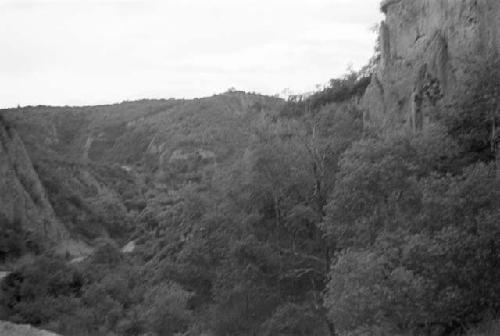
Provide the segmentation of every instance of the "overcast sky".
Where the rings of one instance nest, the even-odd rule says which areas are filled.
[[[230,87],[273,95],[288,87],[295,92],[311,91],[316,84],[324,84],[331,78],[343,74],[350,64],[356,69],[365,64],[373,53],[375,34],[370,28],[382,19],[377,0],[0,0],[0,107],[23,105],[73,105],[110,103],[141,98],[183,98],[200,97],[222,92]]]

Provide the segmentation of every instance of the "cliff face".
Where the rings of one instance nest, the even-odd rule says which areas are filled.
[[[380,27],[380,40],[381,58],[376,72],[363,100],[366,124],[378,126],[388,126],[402,123],[415,130],[421,129],[433,112],[447,101],[460,94],[473,66],[479,62],[484,62],[488,54],[500,50],[500,28],[498,24],[500,17],[500,1],[496,0],[387,0],[382,3],[382,9],[387,17]]]
[[[0,215],[4,218],[11,222],[19,222],[25,231],[32,232],[53,242],[59,242],[68,238],[68,234],[64,227],[56,218],[51,205],[48,200],[43,187],[22,142],[14,129],[9,127],[0,117]]]

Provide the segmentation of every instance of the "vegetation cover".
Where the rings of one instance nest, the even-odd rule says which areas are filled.
[[[223,131],[240,140],[216,151],[231,158],[220,164],[198,161],[187,168],[166,167],[141,172],[150,179],[137,190],[129,186],[135,181],[123,182],[120,194],[129,194],[132,201],[144,193],[144,204],[126,219],[105,210],[105,239],[99,230],[89,226],[80,233],[90,239],[98,237],[94,254],[82,262],[70,263],[62,257],[40,254],[22,264],[1,283],[0,317],[15,322],[28,323],[67,335],[346,335],[457,335],[472,332],[494,335],[500,311],[500,187],[497,146],[497,91],[500,81],[492,71],[479,68],[477,78],[472,78],[468,92],[451,102],[420,131],[370,129],[363,126],[363,116],[356,103],[370,79],[356,73],[330,82],[330,86],[310,97],[281,104],[279,109],[263,109],[253,106],[254,116],[245,120],[249,130],[245,141],[232,135],[242,119],[226,119],[228,128],[213,128],[217,145],[224,146]],[[38,168],[53,203],[84,207],[85,188],[59,185],[48,163]],[[170,139],[198,139],[203,128],[197,124],[199,109],[193,106],[189,113],[170,126],[164,136]],[[0,259],[12,254],[19,255],[24,248],[23,234],[8,223],[1,222]],[[124,233],[138,245],[132,253],[122,253],[114,239]],[[106,182],[127,180],[104,167],[95,176],[107,176]],[[488,87],[478,80],[485,70],[490,76]],[[71,199],[67,194],[76,189],[83,192]],[[199,174],[197,179],[185,178],[188,172]],[[62,217],[66,208],[56,209]],[[173,131],[178,125],[181,136]],[[225,114],[212,114],[221,119]]]

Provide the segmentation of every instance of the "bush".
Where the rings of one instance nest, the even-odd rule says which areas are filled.
[[[69,266],[61,259],[45,256],[37,258],[32,264],[25,265],[11,273],[1,284],[1,297],[0,304],[12,321],[37,325],[43,325],[59,318],[59,316],[74,312],[78,304],[77,298],[83,286],[83,276],[77,270]]]
[[[311,307],[304,305],[293,304],[289,303],[278,308],[270,319],[263,324],[263,335],[268,336],[304,336],[325,335],[328,327],[316,310]]]
[[[191,294],[181,288],[178,284],[167,282],[158,285],[146,293],[145,304],[142,308],[142,316],[146,324],[148,329],[158,335],[170,336],[179,333],[185,332],[189,326],[192,317],[190,312],[187,309],[187,304]]]
[[[22,228],[21,224],[17,221],[10,221],[1,214],[0,215],[0,264],[19,257],[27,250],[26,242],[27,235]]]

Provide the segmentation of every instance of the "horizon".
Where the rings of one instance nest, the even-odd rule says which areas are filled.
[[[271,0],[264,4],[256,0],[241,0],[237,3],[226,0],[217,0],[207,3],[200,0],[173,1],[135,0],[24,0],[18,1],[0,0],[0,43],[6,51],[0,55],[0,108],[14,108],[18,106],[85,106],[108,105],[145,99],[188,99],[208,97],[225,92],[229,88],[271,96],[289,91],[296,95],[309,92],[352,69],[359,70],[373,56],[376,34],[371,28],[382,20],[383,16],[379,9],[379,0]]]
[[[146,101],[168,101],[172,100],[179,101],[190,101],[200,99],[206,99],[210,98],[224,95],[229,94],[243,94],[250,95],[263,96],[269,98],[280,99],[286,101],[287,98],[282,97],[277,95],[278,94],[272,95],[264,94],[259,92],[238,90],[232,92],[227,90],[225,92],[221,92],[210,95],[197,97],[187,98],[178,98],[174,97],[160,98],[140,98],[128,100],[116,101],[108,103],[96,104],[70,105],[47,105],[43,104],[29,105],[21,105],[6,107],[0,107],[0,111],[5,110],[11,110],[27,108],[39,108],[43,107],[48,108],[76,108],[99,107],[105,107],[109,106],[125,104],[130,103],[136,103]]]

